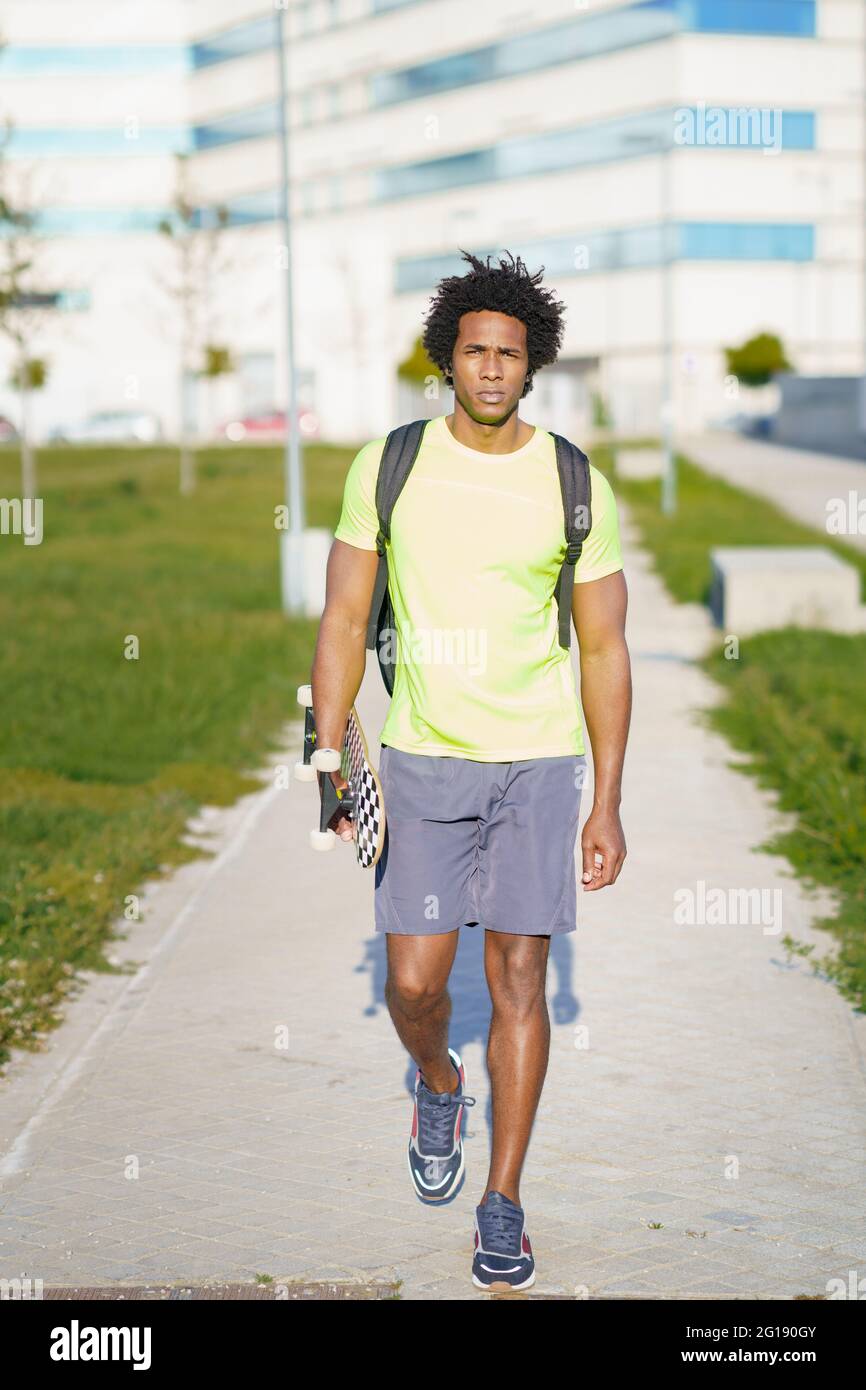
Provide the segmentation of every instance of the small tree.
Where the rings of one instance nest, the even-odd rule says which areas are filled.
[[[202,376],[210,378],[223,374],[225,365],[213,370],[219,359],[208,358],[208,342],[211,330],[213,281],[229,266],[221,234],[228,222],[228,211],[223,205],[210,210],[210,215],[203,219],[190,186],[188,156],[180,153],[176,158],[176,182],[171,215],[159,223],[159,231],[174,251],[173,274],[167,279],[160,278],[160,285],[174,303],[179,332],[180,492],[189,495],[195,488],[195,451],[188,424],[186,408],[186,384],[189,379]]]
[[[23,498],[35,498],[37,490],[36,460],[30,432],[29,405],[31,392],[44,386],[48,374],[45,360],[33,356],[33,348],[51,314],[56,311],[57,293],[47,288],[41,278],[40,261],[43,242],[36,229],[37,217],[32,208],[24,205],[27,200],[23,183],[14,197],[9,186],[8,167],[0,147],[0,331],[13,345],[15,362],[9,382],[19,393],[20,413],[21,485]],[[8,126],[4,138],[8,138]]]
[[[440,373],[428,356],[424,347],[420,334],[415,340],[409,354],[398,364],[397,374],[400,379],[421,387],[425,386],[429,377],[433,376],[438,377]]]
[[[208,388],[208,413],[212,423],[213,412],[211,390],[213,383],[222,377],[232,375],[236,370],[236,364],[230,349],[226,346],[209,343],[204,346],[204,359],[199,375],[206,381]]]
[[[591,402],[592,422],[593,426],[599,429],[609,429],[612,424],[612,419],[603,396],[600,392],[594,390],[591,394]]]
[[[788,361],[778,335],[761,333],[748,340],[739,347],[724,347],[727,374],[735,376],[745,386],[755,388],[768,384],[778,372],[792,370],[792,364]]]

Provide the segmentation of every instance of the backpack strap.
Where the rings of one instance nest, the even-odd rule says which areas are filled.
[[[563,503],[566,544],[566,552],[554,592],[558,602],[559,618],[559,642],[562,647],[568,649],[570,645],[574,572],[585,540],[591,528],[591,483],[588,457],[575,445],[560,435],[553,434]]]
[[[387,436],[379,466],[375,498],[379,527],[376,544],[379,561],[368,621],[366,649],[376,648],[379,621],[388,591],[388,569],[386,547],[390,540],[390,526],[393,509],[420,450],[425,428],[431,422],[425,418],[395,428]]]

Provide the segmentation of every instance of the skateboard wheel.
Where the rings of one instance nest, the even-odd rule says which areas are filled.
[[[341,756],[338,750],[323,748],[315,751],[311,757],[311,765],[316,771],[327,772],[339,770],[341,763]]]
[[[297,762],[294,766],[294,778],[299,781],[304,782],[312,782],[316,780],[316,769],[307,763]]]
[[[297,694],[297,701],[301,706],[312,707],[313,702],[312,697],[312,688],[310,684],[306,684],[298,687]]]
[[[337,838],[334,831],[328,829],[323,832],[316,830],[310,831],[310,843],[312,848],[317,851],[331,851],[336,843]]]

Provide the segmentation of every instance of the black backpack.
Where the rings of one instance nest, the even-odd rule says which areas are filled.
[[[379,467],[376,491],[376,504],[379,526],[376,544],[379,561],[367,628],[366,649],[376,648],[383,680],[390,696],[393,692],[394,664],[391,653],[394,616],[388,585],[387,545],[390,541],[390,525],[393,508],[417,457],[428,420],[418,420],[392,430],[387,437]],[[562,436],[553,433],[562,497],[567,550],[554,591],[559,611],[559,643],[565,650],[570,647],[572,597],[574,569],[591,526],[591,484],[588,458],[580,449]],[[386,634],[385,644],[379,639]]]

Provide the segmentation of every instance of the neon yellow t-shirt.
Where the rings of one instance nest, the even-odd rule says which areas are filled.
[[[389,580],[396,629],[394,693],[379,741],[407,752],[488,761],[508,761],[584,753],[582,722],[570,653],[558,644],[558,607],[553,594],[566,548],[562,501],[553,437],[539,428],[525,446],[509,454],[484,453],[458,442],[442,415],[428,423],[420,451],[392,511]],[[356,455],[347,475],[336,538],[362,549],[375,549],[378,524],[375,502],[376,480],[385,437],[367,443]],[[590,464],[592,526],[575,569],[575,584],[599,579],[622,568],[615,498],[605,476]]]

